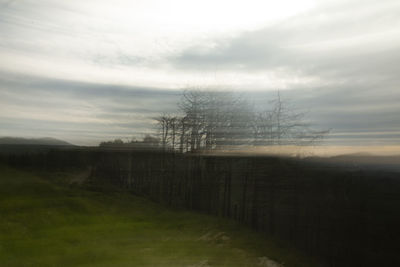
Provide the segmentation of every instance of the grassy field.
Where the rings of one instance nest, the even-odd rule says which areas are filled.
[[[292,251],[262,239],[257,234],[235,223],[205,215],[179,210],[173,210],[127,193],[103,193],[87,191],[81,188],[67,186],[59,182],[59,175],[37,175],[0,166],[0,266],[272,266],[278,266],[268,259],[282,263],[286,266],[312,266],[303,257]]]

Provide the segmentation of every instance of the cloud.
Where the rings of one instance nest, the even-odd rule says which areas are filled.
[[[285,105],[291,110],[295,112],[305,113],[305,119],[314,127],[318,129],[331,129],[331,134],[326,137],[325,144],[345,144],[349,145],[360,144],[398,144],[400,141],[400,109],[400,91],[396,91],[389,87],[383,87],[378,89],[373,85],[361,87],[344,84],[330,87],[303,88],[287,90],[282,90],[280,93]],[[277,97],[277,92],[266,92],[255,91],[245,93],[249,98],[254,99],[254,103],[261,110],[269,108],[269,101]]]
[[[0,73],[0,123],[2,127],[0,135],[16,135],[51,136],[60,137],[68,141],[79,144],[95,144],[103,139],[121,137],[128,138],[134,136],[139,138],[145,133],[154,133],[154,126],[152,118],[163,112],[176,112],[176,104],[179,99],[179,91],[165,90],[157,88],[135,87],[89,83],[29,76],[25,76],[9,73]]]
[[[384,82],[392,85],[398,83],[397,74],[400,67],[400,19],[397,15],[400,11],[400,4],[396,1],[377,2],[373,1],[349,1],[334,5],[324,5],[259,30],[245,32],[232,38],[221,38],[212,45],[208,44],[193,46],[170,58],[176,67],[184,69],[212,69],[219,68],[258,73],[265,72],[283,73],[288,76],[299,77],[316,77],[320,83],[333,83],[350,82],[355,83]]]
[[[155,88],[99,84],[21,75],[9,73],[0,73],[0,136],[29,136],[33,137],[52,136],[77,144],[96,144],[101,141],[117,138],[129,138],[133,136],[140,138],[146,133],[156,133],[152,119],[162,113],[176,113],[181,91],[177,90],[166,90],[162,88]],[[365,87],[361,95],[358,88],[344,86],[329,88],[313,88],[281,91],[282,98],[294,112],[306,112],[305,119],[318,129],[332,129],[332,135],[328,136],[326,143],[331,144],[379,143],[388,145],[400,142],[400,105],[400,94],[393,94],[389,89],[378,91],[373,86]],[[269,108],[269,101],[277,96],[275,91],[244,91],[240,93],[261,110]]]

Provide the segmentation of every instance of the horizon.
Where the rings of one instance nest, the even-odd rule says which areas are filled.
[[[257,147],[251,146],[244,147],[240,149],[236,148],[235,150],[224,149],[216,151],[209,151],[208,153],[227,155],[232,154],[244,155],[248,154],[259,155],[268,155],[296,157],[319,157],[326,158],[339,156],[352,155],[385,157],[388,156],[400,156],[400,145],[382,146],[372,145],[366,146],[326,145],[301,146],[279,145],[275,145],[273,146],[261,146]],[[92,145],[79,145],[69,142],[68,141],[47,136],[43,137],[9,136],[0,136],[0,141],[5,138],[14,139],[21,139],[25,141],[31,140],[36,141],[47,139],[55,141],[67,142],[69,145],[85,147],[95,147],[100,146],[100,143]],[[140,142],[144,140],[132,139],[121,140],[124,142],[136,141]],[[111,141],[115,140],[103,140],[103,142]],[[14,145],[16,144],[10,143],[6,145]],[[4,145],[1,141],[0,145]]]

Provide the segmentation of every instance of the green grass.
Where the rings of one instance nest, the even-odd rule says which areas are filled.
[[[71,187],[49,180],[50,175],[40,176],[6,167],[0,165],[0,266],[269,266],[260,264],[264,256],[280,262],[285,262],[285,266],[311,266],[305,258],[291,250],[278,246],[259,237],[259,235],[233,222],[197,213],[179,210],[173,210],[127,193],[103,193],[87,191],[81,188]]]

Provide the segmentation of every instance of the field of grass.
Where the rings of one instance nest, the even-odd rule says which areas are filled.
[[[0,266],[278,266],[268,259],[282,263],[286,266],[312,266],[303,257],[292,251],[265,240],[246,228],[225,220],[192,212],[170,209],[141,198],[122,192],[106,193],[94,192],[52,181],[50,173],[44,176],[0,166]]]

